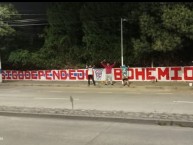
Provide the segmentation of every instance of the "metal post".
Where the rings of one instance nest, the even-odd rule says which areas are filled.
[[[1,52],[0,54],[0,83],[2,83],[2,74],[1,61]]]
[[[123,26],[122,25],[123,19],[121,17],[121,66],[123,66]]]
[[[124,64],[123,53],[123,21],[127,21],[127,19],[122,19],[121,17],[121,66],[125,65]],[[123,85],[123,80],[122,83]]]

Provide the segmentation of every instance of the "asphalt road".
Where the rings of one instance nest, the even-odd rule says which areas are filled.
[[[172,127],[164,126],[142,125],[137,124],[119,123],[106,122],[86,121],[75,120],[53,119],[34,118],[14,117],[0,117],[0,145],[191,145],[193,141],[192,137],[193,131],[191,128]]]
[[[71,109],[72,105],[70,101],[70,96],[72,96],[74,103],[74,109],[104,110],[111,111],[115,110],[118,111],[141,112],[181,113],[189,114],[193,114],[193,92],[191,91],[170,90],[152,89],[141,89],[119,88],[99,88],[89,87],[81,88],[49,86],[0,86],[0,106],[11,106],[34,107],[59,108]]]

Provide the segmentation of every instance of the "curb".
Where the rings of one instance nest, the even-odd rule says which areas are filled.
[[[79,120],[100,121],[111,122],[128,123],[141,124],[152,125],[169,126],[189,127],[193,128],[193,122],[189,121],[168,120],[160,119],[151,119],[145,118],[147,119],[139,118],[133,118],[115,117],[108,117],[100,116],[74,115],[55,114],[53,113],[38,113],[20,112],[2,111],[0,111],[0,116],[10,116],[21,117],[38,118],[44,118],[61,119]]]
[[[154,86],[146,85],[148,86],[134,85],[128,86],[116,85],[108,87],[107,85],[107,87],[100,84],[100,85],[95,86],[95,88],[126,88],[135,89],[139,88],[150,89],[163,89],[180,90],[193,90],[193,88],[188,86]],[[0,86],[39,86],[56,87],[87,87],[87,84],[51,84],[53,83],[47,84],[42,84],[38,83],[40,84],[32,83],[12,83],[14,84],[10,83],[2,83],[4,84],[0,84]]]

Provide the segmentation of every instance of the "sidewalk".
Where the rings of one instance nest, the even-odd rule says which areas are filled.
[[[157,112],[148,112],[150,113],[142,112],[136,112],[118,111],[114,110],[110,111],[98,110],[94,110],[72,109],[50,108],[31,107],[15,106],[0,106],[0,115],[10,115],[23,116],[46,117],[52,117],[72,119],[87,119],[91,120],[112,121],[124,122],[137,123],[153,124],[162,125],[175,125],[180,126],[193,127],[193,114],[187,114],[159,113],[159,109]],[[122,86],[121,82],[117,82],[112,86],[106,86],[102,83],[98,83],[96,87],[102,88],[106,88],[110,87],[119,89],[123,88],[128,89],[132,88],[133,89],[160,89],[158,90],[167,89],[172,89],[185,91],[186,90],[192,90],[192,89],[187,82],[154,82],[156,83],[148,82],[132,82],[130,87]],[[83,87],[88,89],[87,82],[64,82],[54,81],[50,82],[46,81],[4,81],[0,86],[43,86],[74,87]],[[93,88],[96,86],[90,86]]]
[[[3,83],[0,83],[0,85],[7,86],[50,86],[67,87],[87,87],[87,81],[50,81],[3,81]],[[189,82],[150,82],[145,82],[138,81],[140,82],[134,81],[136,82],[130,82],[130,84],[129,88],[141,88],[154,89],[152,88],[159,89],[178,89],[193,90],[193,86],[189,86]],[[105,87],[104,82],[100,81],[96,82],[96,87],[104,88],[106,87],[125,88],[128,86],[123,86],[121,82],[117,81],[116,83],[115,81],[113,86],[110,85],[106,86]],[[91,83],[92,85],[92,82]]]

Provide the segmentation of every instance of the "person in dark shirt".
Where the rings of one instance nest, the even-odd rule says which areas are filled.
[[[90,80],[91,78],[95,87],[95,82],[93,72],[94,65],[93,68],[91,65],[87,66],[86,64],[86,68],[88,69],[88,86],[90,86]]]

